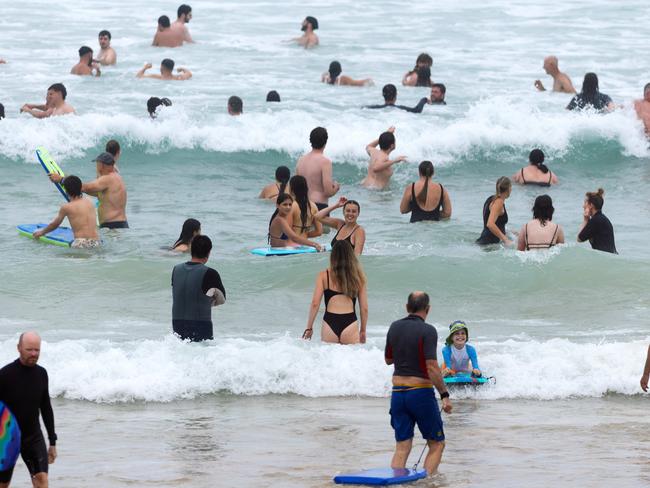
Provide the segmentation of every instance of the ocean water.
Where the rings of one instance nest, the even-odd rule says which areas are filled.
[[[389,464],[393,444],[387,409],[391,369],[383,364],[383,346],[389,322],[404,315],[406,296],[412,289],[428,290],[433,300],[430,318],[442,337],[452,320],[466,320],[482,366],[497,382],[480,390],[453,392],[455,411],[446,418],[447,450],[438,476],[419,486],[643,486],[649,484],[647,401],[637,386],[650,336],[648,286],[650,282],[648,186],[650,182],[648,142],[631,106],[650,76],[650,60],[643,56],[650,31],[640,20],[650,14],[648,3],[477,1],[406,4],[399,2],[192,2],[194,17],[189,27],[197,43],[173,50],[150,47],[158,15],[174,16],[175,3],[84,1],[22,2],[2,6],[0,93],[8,117],[0,122],[0,170],[2,174],[0,237],[0,363],[13,361],[19,332],[35,328],[44,338],[41,363],[49,370],[61,454],[50,473],[55,486],[328,486],[335,472]],[[329,129],[328,151],[342,195],[358,200],[368,240],[362,262],[369,279],[368,344],[346,348],[301,340],[316,273],[327,266],[327,254],[271,259],[251,256],[247,250],[264,244],[272,205],[255,198],[281,163],[290,167],[309,146],[308,131],[319,124]],[[51,221],[63,200],[39,167],[33,149],[45,145],[67,173],[94,178],[92,160],[112,137],[124,147],[119,168],[129,189],[129,232],[102,234],[106,246],[96,254],[37,244],[16,235],[16,224]],[[497,178],[518,171],[534,146],[542,148],[562,183],[551,189],[515,187],[507,205],[512,231],[529,221],[535,196],[550,193],[568,244],[548,252],[527,255],[510,249],[484,250],[473,244],[482,229],[481,209]],[[171,267],[182,260],[161,248],[172,244],[186,218],[198,218],[215,245],[209,264],[221,272],[229,302],[214,311],[215,341],[202,344],[184,344],[171,336]],[[621,108],[609,115],[566,113],[569,95],[535,92],[534,79],[552,85],[540,66],[547,54],[555,54],[578,88],[586,71],[598,72],[601,87]],[[399,198],[424,158],[433,160],[437,178],[451,194],[454,214],[449,222],[412,225],[399,212]],[[381,102],[381,87],[390,81],[398,86],[398,103],[414,105],[428,90],[398,85],[422,50],[434,56],[432,78],[447,85],[447,107],[426,106],[423,114],[363,110],[361,106]],[[389,190],[371,192],[358,186],[366,171],[365,145],[392,124],[396,127],[397,153],[408,156],[408,162],[397,167]],[[606,188],[604,212],[614,224],[619,256],[595,252],[576,242],[585,191]],[[119,60],[96,80],[67,75],[82,44],[97,48],[97,31],[110,29]],[[48,85],[63,81],[78,115],[40,120],[17,114],[22,103],[43,101]],[[144,62],[158,63],[167,56],[194,72],[192,80],[178,83],[134,79]],[[374,78],[374,88],[322,86],[320,75],[335,58],[349,76]],[[319,18],[321,46],[308,52],[288,43],[306,14]],[[169,97],[175,103],[152,122],[145,112],[149,96]],[[234,119],[225,114],[226,99],[235,93],[244,99],[244,116]],[[277,89],[284,101],[269,106],[264,100],[267,90]],[[14,482],[28,483],[21,461]]]

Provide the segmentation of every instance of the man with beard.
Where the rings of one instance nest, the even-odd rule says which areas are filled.
[[[307,16],[303,21],[301,29],[304,33],[302,36],[294,39],[295,42],[307,49],[315,47],[319,44],[319,37],[313,32],[319,27],[318,22],[316,18],[311,16]]]
[[[99,63],[102,65],[112,65],[116,64],[116,53],[114,49],[110,46],[112,36],[110,32],[106,30],[102,30],[98,35],[98,39],[100,47],[100,51],[95,62]]]
[[[178,7],[177,12],[177,20],[173,22],[171,26],[171,30],[177,33],[182,33],[182,37],[184,42],[192,43],[194,42],[189,32],[188,28],[186,24],[189,23],[192,18],[192,10],[190,5],[183,4]]]

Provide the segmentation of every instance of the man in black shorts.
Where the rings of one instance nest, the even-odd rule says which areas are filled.
[[[49,395],[47,371],[42,367],[37,365],[40,353],[41,341],[40,337],[34,331],[21,334],[18,344],[19,358],[13,362],[0,369],[0,401],[4,402],[14,415],[21,430],[21,456],[31,474],[33,488],[48,488],[48,464],[52,464],[57,456],[55,444],[57,439],[54,426],[54,418]],[[8,488],[13,474],[13,468],[0,472],[0,488]],[[40,426],[39,411],[47,430],[50,446],[48,451]]]
[[[425,321],[430,309],[428,294],[420,291],[414,291],[409,295],[406,307],[409,314],[406,318],[393,322],[388,330],[385,352],[385,360],[388,365],[394,364],[393,385],[390,413],[392,426],[395,432],[396,448],[391,464],[392,469],[404,468],[412,447],[415,423],[417,425],[429,448],[424,464],[426,471],[430,475],[436,472],[441,460],[445,439],[441,417],[433,388],[434,384],[440,394],[444,411],[450,414],[452,407],[437,360],[437,330]]]

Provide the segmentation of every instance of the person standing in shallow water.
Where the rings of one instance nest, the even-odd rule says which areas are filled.
[[[547,195],[541,195],[536,198],[533,208],[533,219],[523,226],[518,236],[518,251],[526,251],[544,249],[548,249],[558,244],[565,243],[564,232],[561,226],[552,222],[554,210],[551,197]]]
[[[405,188],[400,205],[400,211],[402,214],[411,213],[410,223],[424,221],[437,221],[447,219],[451,217],[452,210],[451,201],[448,193],[441,184],[432,181],[434,174],[434,169],[433,164],[429,161],[422,161],[419,166],[419,181],[412,183]]]
[[[580,228],[578,236],[578,242],[584,242],[588,240],[590,242],[592,249],[617,254],[613,227],[610,221],[602,212],[604,191],[601,187],[597,192],[587,192],[583,206],[583,222]]]
[[[508,221],[508,215],[505,206],[505,200],[510,197],[512,185],[509,178],[503,176],[498,179],[496,185],[496,194],[489,196],[485,202],[483,208],[483,217],[484,227],[481,236],[477,239],[476,244],[483,245],[496,244],[500,242],[507,246],[512,246],[512,241],[506,236],[506,225]]]
[[[551,172],[548,167],[544,164],[545,156],[541,149],[533,149],[529,155],[529,165],[523,168],[512,176],[512,181],[519,184],[527,185],[550,186],[558,183],[558,179],[556,175]]]

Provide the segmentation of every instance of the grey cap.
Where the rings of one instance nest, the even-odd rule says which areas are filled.
[[[92,161],[95,162],[99,162],[103,164],[110,165],[114,165],[115,161],[113,155],[107,152],[104,152],[100,154]]]

